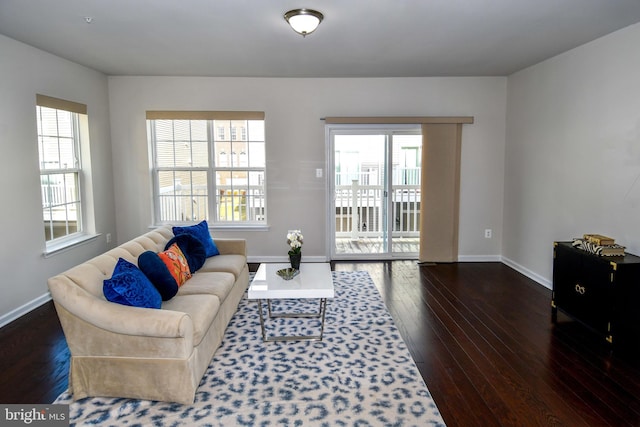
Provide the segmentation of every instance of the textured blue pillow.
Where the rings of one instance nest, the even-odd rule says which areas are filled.
[[[134,264],[120,257],[114,268],[114,272],[113,270],[112,276],[122,273],[132,271],[139,270],[139,268]]]
[[[190,272],[193,274],[203,266],[206,260],[206,252],[203,244],[191,234],[181,234],[172,238],[165,246],[164,250],[167,250],[172,244],[176,243],[184,255],[189,265]]]
[[[198,239],[203,245],[205,249],[206,257],[209,257],[219,255],[219,251],[214,242],[209,231],[207,220],[204,220],[197,225],[180,227],[173,227],[173,231],[174,235],[189,234]]]
[[[138,265],[140,269],[159,293],[163,301],[166,301],[172,298],[178,291],[178,285],[166,265],[154,251],[146,251],[138,256]]]
[[[103,281],[103,292],[107,300],[112,302],[135,307],[156,308],[161,308],[161,296],[153,285],[145,275],[133,264],[121,258],[119,258],[111,278]]]

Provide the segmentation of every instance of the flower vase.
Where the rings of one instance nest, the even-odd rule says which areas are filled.
[[[298,270],[300,269],[301,257],[302,256],[301,253],[298,253],[294,254],[289,254],[290,261],[291,265],[291,267]]]

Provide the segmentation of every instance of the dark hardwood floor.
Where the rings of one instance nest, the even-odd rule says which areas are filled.
[[[556,326],[550,322],[550,291],[500,263],[461,263],[418,266],[415,261],[387,262],[333,262],[333,269],[342,271],[367,270],[381,293],[447,425],[454,426],[640,426],[640,356],[628,352],[610,351],[602,339],[560,313]],[[0,403],[50,403],[67,388],[68,352],[53,305],[48,303],[0,330]]]

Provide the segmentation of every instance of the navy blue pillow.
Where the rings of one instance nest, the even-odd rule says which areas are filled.
[[[190,234],[181,234],[172,238],[166,245],[164,249],[166,251],[172,244],[176,243],[186,258],[191,273],[193,274],[203,266],[206,260],[206,252],[203,244],[196,238]]]
[[[138,265],[140,269],[159,293],[159,294],[164,302],[174,297],[178,291],[178,285],[166,265],[154,251],[146,251],[138,256]]]
[[[204,220],[197,225],[180,227],[173,227],[173,231],[174,235],[189,234],[198,239],[203,245],[205,249],[206,257],[209,257],[219,255],[219,251],[214,242],[209,231],[207,220]]]
[[[108,301],[125,305],[137,307],[154,308],[160,308],[162,303],[160,294],[146,276],[133,264],[121,258],[119,258],[111,278],[103,281],[103,293]]]

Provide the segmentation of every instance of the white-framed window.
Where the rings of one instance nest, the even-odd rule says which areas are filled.
[[[147,116],[148,135],[152,157],[151,169],[154,187],[154,222],[158,224],[202,221],[206,219],[209,223],[217,226],[266,225],[265,135],[264,112],[230,112],[148,111]],[[234,140],[235,128],[246,128],[246,140]]]
[[[59,247],[74,241],[86,233],[83,218],[85,211],[81,188],[82,184],[81,144],[82,126],[87,126],[86,105],[37,94],[36,105],[37,135],[44,234],[47,250]]]

